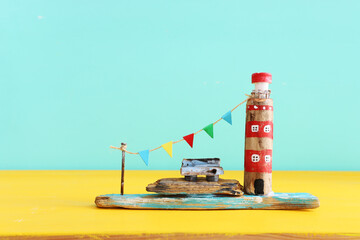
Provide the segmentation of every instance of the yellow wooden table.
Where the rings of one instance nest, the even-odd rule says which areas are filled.
[[[147,210],[101,209],[95,207],[94,200],[97,195],[113,193],[119,193],[120,183],[120,171],[0,171],[0,239],[13,239],[17,236],[26,236],[30,239],[187,239],[288,239],[299,237],[310,237],[314,239],[360,239],[360,172],[316,172],[294,171],[274,171],[273,176],[273,191],[278,192],[308,192],[318,197],[320,201],[320,208],[311,210],[214,210],[206,211],[174,210]],[[165,177],[179,177],[179,171],[125,171],[125,194],[146,193],[145,188],[147,184]],[[223,178],[234,178],[243,181],[243,171],[227,171]]]

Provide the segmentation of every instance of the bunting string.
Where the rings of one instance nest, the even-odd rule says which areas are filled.
[[[117,149],[125,152],[129,154],[140,155],[141,159],[142,158],[146,165],[148,165],[149,152],[151,152],[159,149],[162,148],[172,157],[172,145],[180,142],[185,141],[191,146],[189,147],[193,147],[193,141],[194,135],[196,135],[203,131],[204,131],[212,138],[214,137],[213,126],[218,123],[222,120],[224,120],[230,124],[232,125],[231,113],[248,100],[252,96],[245,94],[248,98],[246,99],[237,105],[232,109],[226,113],[219,119],[213,123],[208,125],[202,129],[198,130],[198,131],[183,137],[182,139],[175,141],[171,141],[153,149],[140,151],[141,152],[132,152],[125,149],[126,148],[110,146],[110,148],[115,149]]]

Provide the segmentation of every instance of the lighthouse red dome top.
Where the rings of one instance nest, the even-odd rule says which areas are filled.
[[[272,75],[270,73],[262,72],[260,73],[253,73],[252,76],[252,83],[259,83],[261,82],[272,83]]]

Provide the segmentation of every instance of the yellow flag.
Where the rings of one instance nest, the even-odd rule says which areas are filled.
[[[162,145],[161,145],[164,150],[170,155],[171,158],[172,156],[172,148],[173,142],[171,141],[167,143],[166,143]]]

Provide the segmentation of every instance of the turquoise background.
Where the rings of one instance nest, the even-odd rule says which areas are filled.
[[[273,74],[272,95],[275,107],[273,170],[360,170],[359,151],[360,116],[359,111],[360,1],[189,1],[117,1],[30,1],[0,0],[0,169],[120,169],[121,152],[108,147],[128,142],[128,150],[135,152],[156,147],[171,140],[176,140],[211,123],[242,101],[253,88],[250,79],[252,73],[265,71]],[[223,121],[215,126],[214,141],[203,132],[195,137],[193,150],[184,142],[174,145],[172,159],[162,148],[150,154],[150,164],[147,168],[139,156],[127,155],[126,167],[130,169],[179,169],[183,157],[221,157],[224,169],[243,169],[245,107],[241,106],[233,114],[233,127]]]

